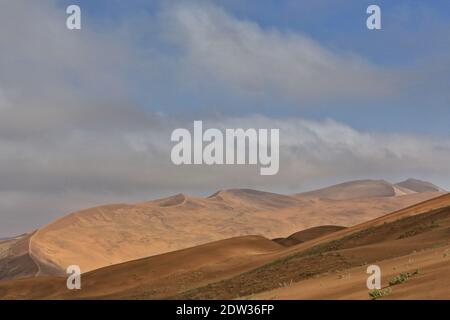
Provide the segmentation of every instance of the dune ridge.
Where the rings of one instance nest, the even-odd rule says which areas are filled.
[[[337,225],[347,227],[381,216],[390,212],[438,196],[439,192],[412,192],[399,196],[394,193],[379,192],[380,187],[389,188],[388,183],[379,181],[363,180],[327,188],[326,194],[321,190],[304,194],[286,195],[247,189],[232,189],[219,191],[206,198],[196,197],[180,194],[161,199],[134,204],[111,204],[78,211],[64,216],[39,229],[29,237],[22,259],[29,259],[28,264],[13,260],[18,257],[10,249],[4,249],[0,259],[0,264],[8,265],[7,270],[19,270],[21,264],[28,266],[22,272],[10,271],[0,274],[0,280],[34,276],[53,276],[62,274],[68,265],[78,265],[85,272],[129,261],[196,246],[214,241],[235,237],[250,235],[261,235],[269,239],[273,238],[286,237],[300,230],[326,225]],[[343,195],[356,188],[361,198],[354,199],[354,195],[349,199]]]

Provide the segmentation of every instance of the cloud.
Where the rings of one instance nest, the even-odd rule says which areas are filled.
[[[275,176],[260,176],[256,166],[174,166],[170,160],[170,135],[173,129],[180,127],[192,129],[193,122],[159,117],[157,125],[144,130],[128,130],[112,133],[73,132],[31,142],[23,141],[10,143],[6,140],[0,140],[0,209],[3,219],[10,221],[9,225],[16,225],[15,230],[2,223],[1,234],[35,227],[65,212],[101,203],[142,201],[173,193],[207,194],[223,188],[246,187],[286,192],[298,192],[314,186],[319,182],[330,183],[349,179],[372,178],[402,179],[408,177],[440,177],[435,182],[440,183],[450,178],[441,173],[449,171],[450,143],[445,140],[420,136],[361,132],[341,123],[331,120],[317,122],[299,118],[277,119],[257,115],[238,118],[225,117],[204,119],[204,128],[280,128],[280,173]]]
[[[65,25],[66,16],[65,9],[54,0],[30,1],[18,0],[2,2],[0,15],[0,106],[0,235],[21,232],[40,225],[67,210],[78,208],[82,203],[91,204],[105,201],[110,202],[117,193],[112,194],[108,189],[95,189],[93,183],[102,175],[94,174],[92,179],[87,175],[104,159],[108,149],[121,150],[118,146],[110,147],[115,144],[111,137],[120,137],[123,132],[131,133],[144,127],[154,126],[153,114],[137,107],[131,98],[129,76],[136,68],[141,66],[142,59],[137,59],[137,47],[133,42],[133,28],[119,24],[97,28],[86,19],[82,31],[68,31]],[[120,154],[114,154],[110,151],[115,160],[114,168],[123,174],[126,169]],[[120,184],[117,177],[110,182]],[[81,189],[90,186],[90,192]]]
[[[145,93],[159,91],[168,96],[180,94],[178,90],[195,95],[189,86],[196,83],[201,87],[211,82],[221,83],[218,87],[230,99],[240,93],[272,96],[274,101],[285,96],[298,102],[384,95],[395,89],[395,75],[356,56],[333,52],[305,36],[263,28],[252,22],[234,18],[220,8],[195,4],[169,6],[153,24],[158,26],[156,33],[163,31],[161,36],[141,31],[151,44],[143,47],[136,43],[136,35],[147,22],[111,25],[104,31],[98,28],[88,27],[77,33],[65,29],[65,13],[53,0],[32,1],[16,0],[2,3],[0,13],[0,158],[0,236],[18,233],[37,227],[66,212],[102,203],[140,201],[175,193],[207,194],[223,188],[246,187],[286,192],[298,192],[319,184],[366,177],[396,179],[410,176],[438,178],[435,182],[440,183],[448,179],[450,151],[449,140],[415,135],[384,134],[358,131],[342,123],[330,120],[316,122],[301,118],[273,118],[261,115],[224,116],[228,110],[222,110],[216,117],[202,116],[205,127],[226,128],[279,128],[281,145],[280,172],[275,176],[260,176],[258,168],[251,166],[174,166],[170,160],[170,134],[174,128],[191,128],[193,116],[188,119],[177,116],[173,110],[184,105],[183,96],[177,98],[178,105],[169,105],[166,115],[149,111],[137,105],[134,95],[136,86]],[[153,42],[169,40],[176,50],[171,47],[158,48]]]
[[[0,91],[0,135],[32,136],[77,128],[96,129],[133,123],[142,123],[143,115],[130,100],[128,76],[135,66],[137,51],[129,35],[132,31],[121,25],[111,27],[112,33],[90,26],[87,19],[83,29],[79,31],[71,31],[66,28],[65,23],[66,16],[65,9],[52,0],[32,1],[17,0],[2,3],[0,13]]]
[[[186,72],[197,75],[195,79],[218,81],[237,91],[255,95],[272,94],[291,99],[300,104],[302,103],[342,99],[386,96],[392,94],[399,85],[400,75],[393,71],[377,66],[354,54],[343,52],[334,52],[321,45],[304,34],[280,31],[272,28],[263,28],[251,21],[237,19],[218,7],[201,3],[189,2],[188,4],[172,5],[167,8],[162,16],[168,31],[166,36],[180,49]]]

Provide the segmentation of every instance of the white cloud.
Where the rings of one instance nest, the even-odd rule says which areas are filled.
[[[335,53],[306,36],[298,33],[282,32],[275,29],[264,29],[254,22],[238,19],[230,15],[219,7],[191,2],[168,7],[163,17],[169,32],[169,38],[178,45],[183,54],[184,63],[188,73],[198,75],[194,78],[201,81],[218,80],[236,90],[254,94],[270,93],[289,98],[299,103],[338,99],[385,96],[397,88],[399,76],[393,72],[374,65],[360,57],[349,53]]]

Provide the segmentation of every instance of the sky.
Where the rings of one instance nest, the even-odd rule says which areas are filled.
[[[385,179],[393,182],[412,177],[428,180],[450,190],[450,132],[450,3],[446,1],[343,1],[245,0],[192,1],[46,0],[0,1],[0,236],[8,236],[32,230],[67,212],[99,204],[142,201],[181,192],[196,195],[210,195],[219,189],[239,187],[291,193],[354,179]],[[170,160],[170,134],[174,128],[191,128],[194,120],[201,120],[210,128],[280,128],[280,173],[262,178],[252,166],[174,166]],[[66,7],[72,4],[81,6],[82,30],[66,29]],[[366,9],[372,3],[381,7],[382,30],[368,30]]]

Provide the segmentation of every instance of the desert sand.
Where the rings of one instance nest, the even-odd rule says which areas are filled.
[[[383,215],[395,210],[414,204],[441,194],[441,190],[428,183],[423,183],[420,193],[402,186],[403,193],[399,194],[397,186],[384,181],[372,180],[363,180],[347,183],[305,194],[285,195],[246,189],[236,189],[219,191],[207,198],[193,197],[181,194],[162,199],[135,204],[123,204],[107,205],[83,210],[66,215],[37,230],[21,240],[15,245],[26,249],[19,257],[28,261],[15,260],[18,256],[15,249],[3,249],[1,264],[9,264],[0,275],[0,279],[11,279],[29,276],[51,276],[63,274],[68,265],[79,265],[83,273],[107,266],[143,258],[228,238],[249,235],[261,235],[269,239],[274,238],[286,237],[298,231],[318,226],[333,225],[348,227]]]
[[[368,265],[377,263],[382,269],[383,286],[387,286],[388,280],[402,272],[421,271],[406,282],[393,287],[390,295],[385,299],[450,299],[450,292],[446,275],[450,272],[450,193],[423,202],[347,228],[325,226],[296,233],[287,238],[300,240],[297,244],[282,245],[261,236],[244,236],[231,238],[102,268],[82,274],[83,290],[73,291],[66,290],[64,277],[51,277],[41,276],[0,282],[0,299],[250,299],[369,299],[368,290],[365,286],[367,276],[365,272]]]
[[[450,299],[450,290],[444,277],[450,272],[449,254],[450,238],[450,196],[448,194],[359,225],[329,234],[286,249],[273,254],[273,258],[270,263],[241,275],[181,293],[176,298],[200,299],[209,297],[213,291],[215,299],[252,298],[276,298],[277,296],[289,298],[331,299],[348,298],[369,298],[365,282],[367,275],[361,275],[361,270],[365,270],[369,264],[379,264],[386,272],[384,280],[405,271],[421,270],[419,274],[405,284],[393,288],[399,297],[415,299]],[[353,275],[347,284],[329,291],[321,283],[338,277],[343,278],[347,277]],[[303,281],[310,285],[317,285],[316,289],[309,292],[301,290]],[[427,287],[427,291],[418,290],[415,284]],[[352,286],[358,281],[358,289],[354,291]],[[426,279],[434,279],[428,285]],[[410,264],[401,265],[406,261]],[[336,282],[330,281],[329,286]],[[392,298],[397,297],[392,293]]]
[[[405,283],[393,286],[391,294],[381,299],[450,299],[450,279],[447,275],[450,271],[450,246],[416,252],[396,258],[380,261],[376,263],[382,269],[382,288],[388,288],[389,280],[404,272],[412,273],[419,269],[419,274],[412,277]],[[294,283],[289,283],[282,287],[246,297],[248,299],[278,299],[282,300],[331,299],[346,299],[365,300],[369,299],[368,290],[365,284],[368,276],[366,272],[367,266],[362,266],[323,274],[310,279]]]

